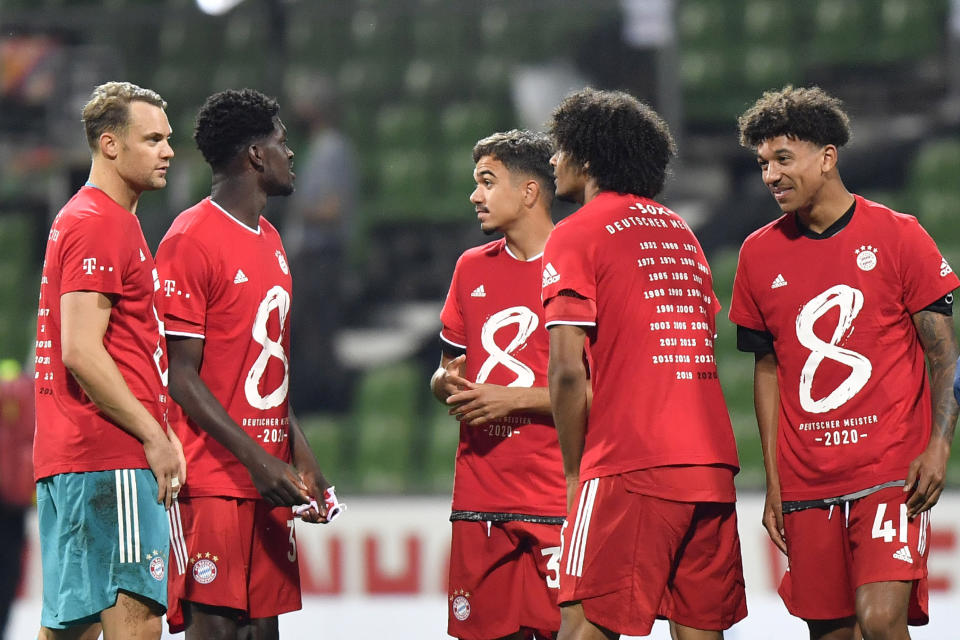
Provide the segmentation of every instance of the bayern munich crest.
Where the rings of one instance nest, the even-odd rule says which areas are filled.
[[[857,266],[864,271],[870,271],[876,267],[878,261],[877,254],[877,250],[869,245],[859,247],[855,252]]]
[[[195,581],[201,584],[208,584],[214,581],[218,574],[216,562],[218,557],[209,553],[204,554],[198,553],[195,558],[191,558],[191,564],[193,564],[192,574]]]
[[[278,260],[279,265],[282,271],[285,275],[289,275],[289,271],[288,266],[282,252],[278,249],[275,253]]]
[[[469,618],[471,611],[471,606],[469,602],[470,593],[461,589],[456,591],[450,596],[452,613],[455,618],[460,621],[464,621]]]
[[[163,558],[156,550],[152,554],[148,554],[147,557],[149,561],[149,571],[151,576],[158,581],[162,581],[165,573],[165,563]]]

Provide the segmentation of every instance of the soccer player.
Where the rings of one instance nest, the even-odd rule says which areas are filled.
[[[778,590],[790,612],[808,622],[811,638],[854,638],[856,625],[865,639],[909,637],[906,625],[927,623],[927,561],[930,510],[941,494],[958,409],[950,390],[958,349],[951,318],[952,292],[960,282],[916,219],[846,191],[838,170],[839,149],[850,139],[849,121],[839,101],[818,88],[786,88],[765,94],[739,118],[740,143],[755,151],[763,179],[784,215],[750,235],[741,248],[729,318],[738,326],[738,348],[755,354],[755,404],[768,483],[763,523],[775,545],[788,555],[789,567]]]
[[[40,289],[35,380],[37,422],[34,449],[43,582],[40,638],[97,638],[102,629],[106,636],[138,639],[159,638],[167,591],[166,577],[169,531],[165,512],[186,477],[177,437],[165,426],[167,363],[163,333],[155,305],[159,300],[157,272],[135,212],[141,192],[163,188],[173,151],[168,141],[172,132],[164,111],[166,104],[156,92],[125,82],[110,82],[96,87],[81,114],[93,160],[88,181],[58,213],[49,232]]]
[[[279,614],[302,607],[292,506],[309,503],[311,497],[322,503],[327,483],[306,440],[288,408],[291,277],[279,233],[261,214],[269,196],[287,196],[294,190],[293,158],[276,102],[257,91],[225,91],[209,96],[198,115],[193,138],[213,172],[211,196],[177,216],[156,252],[164,293],[164,319],[169,337],[171,394],[184,411],[170,421],[182,439],[192,477],[170,515],[176,568],[171,578],[169,624],[173,632],[186,628],[187,638],[277,638]],[[326,510],[322,504],[300,516],[310,522],[325,521]]]
[[[552,228],[551,210],[554,188],[550,165],[551,145],[543,134],[514,130],[495,134],[478,141],[473,150],[475,188],[469,197],[485,234],[502,233],[502,238],[468,250],[459,258],[441,316],[441,363],[431,380],[432,391],[460,421],[460,441],[457,453],[452,511],[452,542],[449,579],[448,634],[462,639],[481,640],[553,637],[561,622],[557,602],[561,526],[564,512],[564,485],[556,431],[552,423],[546,377],[548,343],[539,296],[542,251]]]
[[[714,638],[747,614],[736,520],[734,476],[738,469],[736,447],[714,360],[715,315],[719,309],[709,268],[698,241],[681,217],[652,199],[661,191],[674,144],[666,124],[654,111],[626,93],[587,89],[568,95],[553,113],[550,128],[557,150],[552,159],[558,196],[584,205],[556,226],[545,248],[542,295],[550,338],[549,389],[563,457],[569,515],[564,528],[560,579],[561,639],[585,640],[649,634],[655,617],[668,618],[675,636],[683,640]],[[586,404],[585,339],[588,343],[593,393],[592,407]]]

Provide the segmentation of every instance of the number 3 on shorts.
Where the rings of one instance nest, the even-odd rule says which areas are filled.
[[[290,549],[287,554],[288,559],[291,563],[297,561],[297,553],[296,542],[294,537],[295,525],[295,521],[292,519],[287,521],[287,526],[289,529],[289,539]]]
[[[548,588],[555,589],[559,589],[560,584],[559,581],[560,559],[562,546],[552,546],[554,547],[542,548],[540,552],[542,556],[549,556],[546,566],[548,573],[546,577],[546,584]]]
[[[881,503],[877,505],[877,511],[871,533],[873,538],[883,538],[884,542],[892,542],[897,535],[897,531],[893,526],[893,520],[883,520],[887,507],[886,503]],[[902,543],[908,543],[908,529],[907,508],[906,504],[900,504],[899,532],[899,541]]]

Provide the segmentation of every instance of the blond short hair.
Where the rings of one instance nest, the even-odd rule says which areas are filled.
[[[134,101],[141,101],[165,109],[167,104],[157,92],[143,88],[128,82],[107,82],[96,87],[82,110],[82,120],[90,151],[97,151],[100,137],[105,131],[120,135],[124,134],[129,124],[129,104]]]

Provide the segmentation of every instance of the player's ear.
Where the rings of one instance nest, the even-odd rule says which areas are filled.
[[[257,144],[252,144],[247,147],[247,158],[253,168],[259,172],[263,170],[264,163],[263,162],[262,151]]]
[[[823,150],[823,157],[821,163],[821,169],[822,173],[828,173],[836,167],[838,160],[838,150],[836,146],[828,143]]]
[[[536,204],[540,196],[541,190],[539,183],[535,180],[531,179],[525,182],[523,194],[523,201],[526,206],[530,207]]]
[[[107,131],[100,135],[98,142],[99,151],[102,156],[110,160],[114,160],[118,155],[122,142],[116,133]]]

